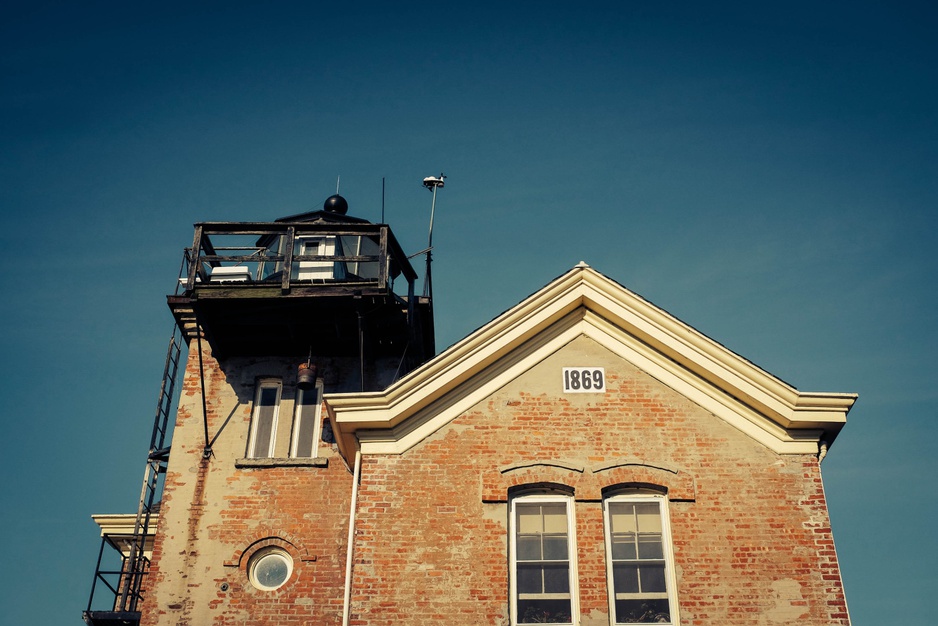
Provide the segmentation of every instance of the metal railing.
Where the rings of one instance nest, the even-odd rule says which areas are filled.
[[[138,556],[134,563],[115,542],[115,538],[108,535],[103,535],[96,564],[95,573],[86,614],[97,612],[133,612],[137,610],[137,606],[143,598],[144,589],[143,581],[149,570],[150,560],[144,556]],[[105,546],[109,546],[115,550],[121,555],[119,568],[114,569],[101,566],[105,553]],[[102,583],[108,591],[108,595],[113,597],[113,601],[108,604],[106,610],[95,606],[95,598],[100,598],[98,585]],[[127,535],[126,540],[132,540]]]
[[[186,250],[183,273],[176,291],[191,292],[198,288],[236,288],[279,287],[285,294],[296,288],[320,284],[348,284],[357,289],[372,289],[394,293],[394,279],[400,275],[407,281],[407,292],[398,295],[412,297],[417,275],[387,225],[374,224],[242,223],[196,223],[193,246]]]

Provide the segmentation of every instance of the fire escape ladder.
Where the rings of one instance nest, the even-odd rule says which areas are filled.
[[[170,449],[167,442],[169,423],[176,379],[181,358],[183,339],[176,325],[168,347],[142,488],[132,534],[122,545],[126,546],[122,552],[122,565],[119,572],[101,570],[100,557],[88,607],[83,616],[87,624],[97,626],[116,624],[131,624],[139,622],[139,602],[143,599],[144,589],[143,582],[151,562],[146,553],[152,515],[158,513],[160,493],[160,475],[165,473]],[[96,583],[100,580],[114,593],[113,609],[108,611],[92,611]],[[109,582],[105,575],[119,575],[116,586]],[[116,542],[105,536],[102,540],[117,548]]]
[[[119,600],[122,610],[133,612],[137,610],[137,605],[140,599],[143,579],[149,568],[149,559],[144,555],[152,515],[159,496],[158,489],[160,475],[165,473],[169,455],[169,448],[165,447],[176,376],[181,355],[181,340],[175,328],[167,352],[145,473],[134,529],[133,539],[127,565],[127,571]]]

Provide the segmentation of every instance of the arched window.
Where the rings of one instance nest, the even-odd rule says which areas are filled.
[[[563,492],[541,491],[524,493],[511,499],[510,512],[510,558],[511,624],[538,623],[573,624],[577,613],[576,556],[572,496]]]
[[[603,505],[604,510],[610,609],[614,624],[652,623],[659,624],[677,624],[677,607],[667,503],[665,495],[644,490],[619,491],[605,499]]]

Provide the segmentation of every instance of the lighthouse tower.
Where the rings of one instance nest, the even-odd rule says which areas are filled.
[[[85,619],[90,625],[210,623],[218,601],[265,623],[272,593],[291,575],[304,583],[290,587],[308,623],[334,623],[341,614],[346,561],[345,547],[352,476],[337,448],[329,420],[322,410],[323,393],[380,391],[434,355],[434,333],[430,297],[415,294],[416,272],[388,226],[349,216],[347,200],[335,194],[318,210],[266,222],[198,222],[175,292],[167,298],[177,329],[170,346],[137,514],[94,516],[102,530],[102,550]],[[174,426],[170,419],[178,364],[185,365]],[[117,549],[121,565],[108,567],[105,546]]]

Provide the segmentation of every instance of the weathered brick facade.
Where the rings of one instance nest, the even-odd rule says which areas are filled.
[[[354,591],[355,623],[372,625],[464,623],[508,624],[507,490],[514,485],[550,483],[570,486],[575,492],[581,625],[610,624],[601,503],[603,489],[621,484],[647,483],[668,487],[681,616],[683,624],[839,624],[847,622],[816,455],[782,456],[772,452],[589,339],[581,338],[548,358],[404,454],[365,457],[359,504],[359,539]],[[586,362],[606,368],[609,389],[606,395],[564,395],[557,392],[561,366]]]
[[[287,459],[293,398],[285,384],[276,446],[279,458],[254,467],[236,467],[244,463],[256,377],[276,376],[290,382],[295,370],[295,359],[236,359],[220,367],[206,346],[203,353],[209,434],[214,439],[210,458],[202,458],[205,442],[202,416],[200,372],[197,349],[191,349],[174,434],[173,457],[166,479],[142,624],[244,624],[247,615],[251,624],[336,624],[342,608],[346,546],[352,478],[344,463],[326,443],[320,446],[319,457],[305,465],[290,465]],[[255,551],[271,545],[280,546],[293,556],[293,584],[275,591],[260,591],[249,584],[246,574],[247,562]],[[335,362],[333,372],[342,366]]]
[[[818,451],[833,441],[854,398],[851,394],[801,394],[585,266],[577,268],[382,393],[333,393],[354,363],[330,362],[323,413],[338,443],[320,443],[318,458],[301,464],[288,462],[296,358],[214,360],[207,344],[202,352],[212,456],[203,459],[202,387],[197,351],[191,347],[141,624],[342,625],[346,589],[348,624],[359,626],[462,624],[504,626],[511,624],[510,500],[530,488],[559,490],[573,499],[576,625],[612,625],[604,499],[626,487],[666,494],[676,603],[671,624],[849,624],[821,479]],[[284,382],[274,461],[244,461],[251,424],[255,380],[272,376]],[[268,592],[251,585],[247,569],[253,553],[273,545],[283,549],[294,563],[284,586]],[[604,369],[604,392],[563,393],[561,371],[572,366]],[[350,523],[354,525],[350,579],[345,578]]]

